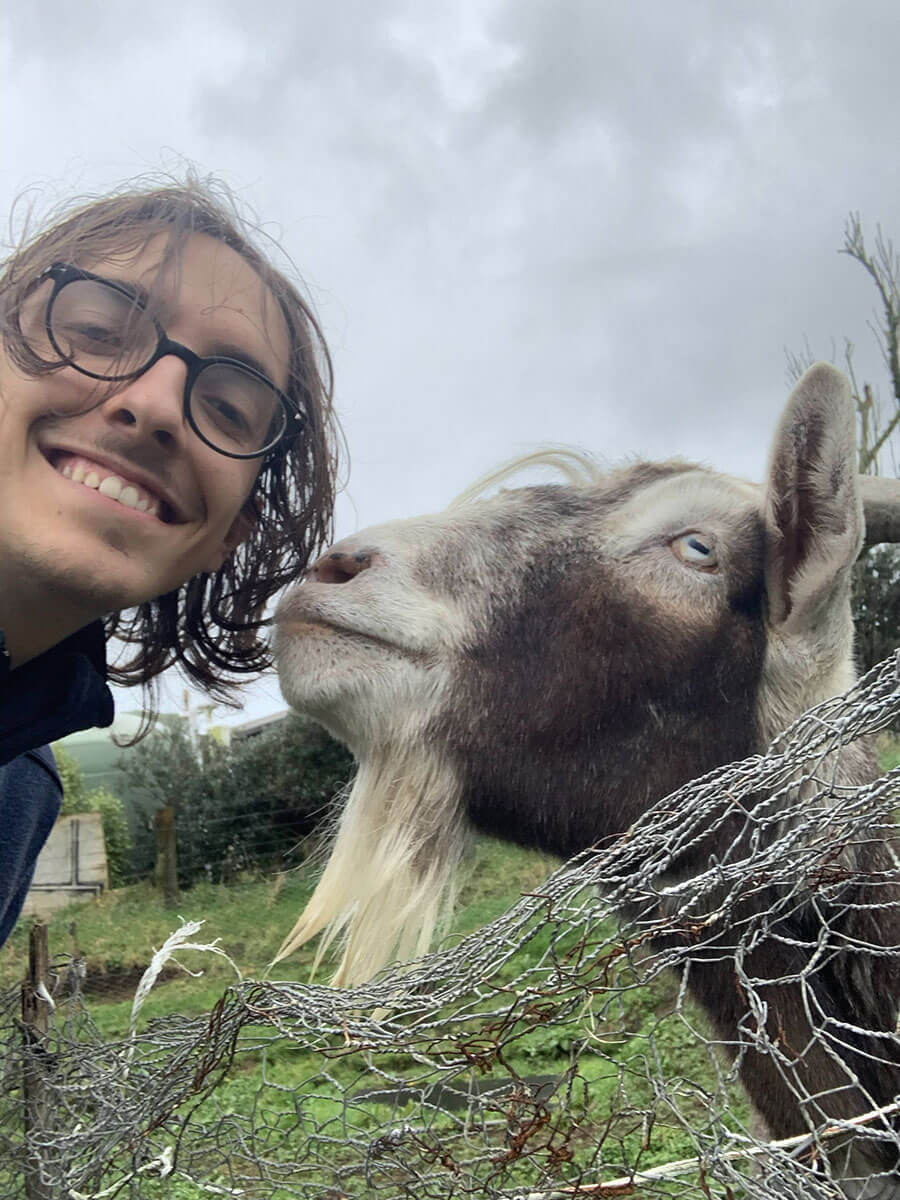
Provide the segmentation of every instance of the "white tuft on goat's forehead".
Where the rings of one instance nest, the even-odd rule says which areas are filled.
[[[639,508],[643,514],[638,523],[648,530],[654,519],[665,521],[666,511],[677,506],[688,513],[691,500],[699,517],[705,512],[726,516],[734,513],[738,507],[760,507],[762,496],[760,485],[741,478],[725,475],[705,466],[678,458],[655,462],[636,459],[612,466],[602,464],[597,458],[579,449],[559,446],[545,448],[507,461],[478,479],[452,500],[443,514],[435,514],[439,521],[465,511],[469,506],[511,497],[513,505],[518,492],[523,506],[536,488],[558,488],[560,493],[577,492],[601,497],[612,494],[624,517],[629,518]],[[535,470],[552,472],[550,479],[532,477]]]
[[[491,486],[514,478],[520,465],[529,469],[539,457],[543,465],[560,466],[552,455],[516,460],[470,487],[443,512],[430,517],[429,536],[419,539],[403,530],[404,522],[395,523],[397,534],[413,554],[432,555],[437,539],[437,553],[443,555],[446,536],[477,537],[488,551],[487,528],[493,529],[495,538],[549,545],[555,537],[583,539],[584,547],[591,545],[618,556],[628,555],[646,543],[695,530],[726,539],[750,517],[762,515],[763,489],[757,484],[679,459],[654,463],[641,460],[603,471],[594,460],[584,460],[589,468],[583,476],[556,483],[523,483],[488,494]]]
[[[676,525],[702,523],[711,519],[725,522],[750,510],[761,510],[762,492],[759,486],[748,481],[699,468],[655,480],[636,490],[621,502],[610,519],[611,532],[627,532],[630,539],[639,540]]]
[[[477,479],[455,498],[448,507],[453,510],[485,498],[502,483],[522,478],[526,472],[538,469],[548,469],[558,475],[563,483],[573,487],[590,487],[598,484],[609,474],[596,458],[587,452],[573,447],[547,446],[533,452],[510,459]]]

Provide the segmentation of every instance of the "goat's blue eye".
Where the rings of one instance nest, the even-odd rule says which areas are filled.
[[[715,570],[718,566],[718,560],[713,539],[699,532],[689,532],[674,539],[670,544],[671,548],[677,557],[685,564],[709,571]]]

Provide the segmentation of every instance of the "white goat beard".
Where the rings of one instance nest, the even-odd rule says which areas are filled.
[[[342,813],[332,851],[321,878],[304,911],[272,961],[277,962],[324,930],[313,964],[314,972],[335,939],[342,941],[343,953],[332,984],[347,987],[367,981],[392,959],[406,960],[425,954],[453,908],[457,870],[466,842],[466,827],[460,804],[461,790],[453,770],[419,747],[361,761]]]

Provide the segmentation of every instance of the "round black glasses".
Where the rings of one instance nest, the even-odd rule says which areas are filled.
[[[170,338],[128,286],[67,265],[55,264],[43,276],[54,281],[41,332],[25,333],[32,350],[45,362],[48,350],[58,357],[58,365],[68,365],[90,378],[121,383],[141,376],[164,356],[175,355],[187,365],[183,402],[184,417],[197,436],[215,451],[230,458],[249,459],[267,454],[287,435],[298,433],[304,421],[293,402],[261,371],[237,359],[225,356],[202,357]],[[36,345],[46,339],[50,345]]]

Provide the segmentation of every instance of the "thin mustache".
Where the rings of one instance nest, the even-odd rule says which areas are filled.
[[[145,441],[138,443],[120,438],[114,434],[106,433],[98,436],[94,442],[99,452],[109,454],[125,463],[129,463],[155,476],[162,483],[168,485],[172,482],[171,466],[166,451],[150,442]]]
[[[167,452],[161,447],[156,446],[152,441],[142,440],[138,442],[131,438],[125,438],[113,432],[105,432],[90,438],[90,443],[98,453],[107,455],[121,462],[123,466],[129,464],[150,474],[162,484],[168,487],[172,485],[172,469]],[[63,432],[66,428],[66,418],[62,417],[46,418],[43,426],[45,430]]]

